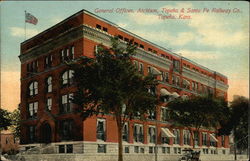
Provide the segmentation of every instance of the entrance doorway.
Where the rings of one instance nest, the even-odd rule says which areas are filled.
[[[42,143],[47,143],[45,144],[51,143],[52,139],[52,133],[50,125],[48,123],[44,123],[41,127],[41,139]]]

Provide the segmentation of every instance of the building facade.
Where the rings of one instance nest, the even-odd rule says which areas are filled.
[[[199,95],[211,93],[217,96],[223,97],[227,100],[228,81],[226,76],[211,70],[140,37],[124,29],[109,21],[99,17],[85,10],[82,10],[43,32],[21,43],[21,53],[19,57],[21,62],[21,116],[22,120],[21,137],[21,142],[23,149],[26,149],[46,143],[53,146],[56,153],[117,153],[117,144],[116,123],[111,115],[99,116],[94,116],[82,121],[80,115],[74,112],[74,105],[70,100],[76,90],[73,81],[73,71],[68,69],[64,62],[77,59],[83,56],[94,57],[95,46],[101,43],[106,46],[111,46],[110,37],[117,35],[121,42],[125,43],[132,39],[137,47],[136,54],[133,58],[133,62],[141,73],[146,74],[153,71],[162,73],[157,77],[159,84],[155,92],[162,96],[162,103],[157,106],[155,113],[151,114],[147,121],[133,120],[127,122],[123,131],[124,153],[154,153],[157,145],[159,154],[182,154],[182,149],[192,147],[193,143],[205,154],[227,154],[229,149],[229,140],[228,136],[216,136],[216,131],[202,130],[196,133],[194,141],[190,138],[190,132],[184,128],[170,128],[170,124],[167,122],[168,114],[167,103],[173,99],[179,97],[185,98],[194,95]]]

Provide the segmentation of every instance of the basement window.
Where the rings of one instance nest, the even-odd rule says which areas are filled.
[[[100,153],[106,153],[106,145],[104,144],[98,144],[97,152]]]

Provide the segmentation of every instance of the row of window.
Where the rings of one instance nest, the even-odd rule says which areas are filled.
[[[73,140],[73,120],[69,119],[65,120],[59,121],[59,133],[61,140],[61,141],[72,140]],[[28,141],[30,143],[34,143],[38,141],[37,138],[36,130],[36,126],[28,126],[28,138],[29,136]],[[59,152],[60,154],[60,150],[62,152],[63,147],[61,147],[59,147]],[[69,148],[68,147],[64,147],[65,148]],[[61,148],[61,150],[60,149]]]
[[[97,129],[96,133],[97,139],[98,140],[106,141],[106,120],[104,119],[97,119]],[[139,143],[144,143],[144,134],[143,125],[141,124],[134,124],[133,129],[133,141]],[[155,126],[149,126],[148,128],[147,135],[147,139],[148,143],[156,143],[156,130]],[[212,136],[208,142],[208,134],[209,133],[202,133],[202,145],[207,146],[217,146],[217,140],[214,140]],[[179,129],[173,129],[173,144],[181,144],[181,134]],[[191,135],[189,130],[183,130],[183,144],[186,145],[191,145]],[[129,130],[128,123],[125,123],[122,134],[123,141],[128,141]],[[170,144],[170,137],[162,133],[161,138],[161,143],[164,144]],[[198,132],[194,132],[194,141],[195,145],[200,145],[199,133]],[[224,135],[222,138],[222,146],[224,146]],[[214,134],[209,134],[209,135],[213,135],[215,138]]]
[[[215,133],[211,134],[203,132],[202,133],[201,137],[202,141],[200,145],[199,133],[196,130],[194,133],[194,143],[197,147],[198,145],[207,146],[211,146],[216,147],[218,141],[215,137]],[[63,140],[72,140],[73,138],[73,120],[63,120],[59,122],[59,133],[62,141]],[[106,139],[106,120],[104,119],[97,119],[96,132],[96,136],[97,140],[101,141],[105,141]],[[133,129],[133,141],[136,143],[144,143],[144,132],[143,125],[141,124],[134,124]],[[155,126],[150,126],[148,127],[147,136],[147,140],[149,144],[155,144],[156,142],[156,130]],[[173,138],[173,144],[181,144],[181,134],[179,129],[173,129],[173,134],[171,134]],[[191,145],[191,134],[189,130],[183,130],[183,140],[182,140],[184,145]],[[36,139],[35,126],[29,126],[29,142],[32,143],[36,141]],[[125,123],[122,134],[123,141],[129,142],[129,128],[128,123]],[[162,130],[161,133],[161,143],[164,144],[170,144],[170,136],[167,136]],[[221,145],[224,146],[225,144],[225,139],[223,135],[221,138]],[[168,129],[167,131],[171,133]]]
[[[62,87],[64,87],[69,86],[73,84],[73,72],[74,74],[73,70],[68,70],[64,72],[61,77],[61,81]],[[28,92],[29,96],[34,96],[38,94],[38,82],[36,81],[34,81],[30,83],[28,89],[29,91]],[[52,76],[49,76],[49,77],[45,79],[45,84],[46,92],[48,93],[52,92],[52,85],[53,87],[52,80]]]
[[[213,88],[209,87],[197,82],[193,81],[192,80],[190,84],[190,81],[184,78],[183,77],[182,82],[181,84],[181,80],[180,76],[178,76],[174,74],[172,74],[172,78],[171,83],[172,85],[180,87],[197,92],[201,93],[203,92],[207,94],[210,93],[214,93],[214,92]],[[169,74],[169,72],[165,72],[161,71],[160,80],[167,83],[170,83]],[[135,60],[133,61],[135,65],[135,66],[140,73],[143,74],[144,74],[144,64]],[[148,69],[148,73],[152,73],[152,67],[149,66]],[[191,84],[192,82],[192,86],[191,88]],[[178,62],[177,60],[176,62]],[[177,64],[176,66],[178,66]]]
[[[75,57],[75,47],[73,46],[68,46],[70,47],[66,47],[60,50],[60,58],[61,62],[63,62],[74,59]],[[33,61],[27,64],[27,74],[28,76],[38,72],[39,64],[38,60],[34,60],[36,61]],[[44,57],[44,69],[47,69],[52,67],[53,65],[53,59],[54,61],[53,55],[50,54]]]
[[[60,109],[60,113],[68,113],[73,111],[73,105],[72,101],[73,97],[73,93],[68,93],[70,94],[66,94],[61,96]],[[28,105],[29,117],[32,118],[36,118],[38,110],[38,102],[36,101],[34,102],[30,102]],[[46,110],[51,111],[52,107],[52,99],[53,98],[49,97],[47,98],[46,99]]]

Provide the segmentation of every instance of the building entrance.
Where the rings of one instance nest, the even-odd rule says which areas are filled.
[[[52,138],[51,128],[49,124],[48,123],[44,123],[41,127],[41,139],[42,143],[46,143],[47,144],[51,142],[52,140],[51,136]]]

